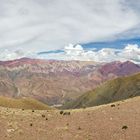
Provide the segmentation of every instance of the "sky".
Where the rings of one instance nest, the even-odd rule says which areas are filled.
[[[130,60],[136,63],[140,63],[140,0],[0,0],[0,60],[7,60],[16,59],[24,57],[38,58],[43,59],[75,60],[98,61],[102,62],[104,61],[108,62],[113,61],[123,61]]]

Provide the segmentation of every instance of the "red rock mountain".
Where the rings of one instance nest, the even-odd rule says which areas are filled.
[[[117,77],[122,76],[130,75],[135,73],[140,72],[140,66],[137,65],[131,62],[113,62],[106,64],[99,64],[94,62],[78,61],[67,61],[45,60],[33,59],[25,58],[11,61],[0,61],[0,95],[17,98],[22,97],[32,97],[41,101],[52,105],[56,104],[60,104],[69,100],[73,100],[89,90],[93,89],[107,80],[113,79]]]
[[[140,66],[137,65],[129,61],[127,61],[123,63],[121,63],[117,61],[118,62],[114,62],[106,64],[105,65],[101,67],[102,68],[98,70],[104,75],[109,75],[107,74],[112,73],[116,75],[121,76],[122,74],[122,76],[131,74],[136,72],[139,71],[140,67]]]

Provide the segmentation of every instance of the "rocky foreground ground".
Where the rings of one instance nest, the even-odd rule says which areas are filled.
[[[32,110],[16,109],[0,108],[0,140],[140,140],[140,97],[135,97],[135,98],[124,101],[114,103],[106,105],[90,108],[81,109],[73,110],[66,110],[62,111],[58,110],[46,110],[42,111]]]

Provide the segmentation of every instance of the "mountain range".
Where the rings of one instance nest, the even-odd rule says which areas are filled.
[[[15,98],[28,97],[36,99],[44,103],[47,103],[48,105],[63,104],[66,102],[75,100],[84,93],[92,90],[101,85],[108,80],[114,79],[118,77],[128,76],[136,73],[140,72],[140,66],[129,61],[123,62],[118,62],[120,61],[108,63],[98,63],[90,61],[66,61],[46,60],[23,58],[19,59],[10,61],[0,61],[0,95],[3,96]]]

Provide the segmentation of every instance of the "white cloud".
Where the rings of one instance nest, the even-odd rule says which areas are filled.
[[[119,57],[120,55],[120,57],[125,59],[128,60],[136,61],[140,63],[140,49],[138,45],[136,44],[133,45],[129,44],[128,44],[121,53],[118,54]]]
[[[120,49],[104,48],[100,50],[95,51],[97,50],[90,51],[84,50],[84,49],[81,45],[77,45],[75,46],[71,44],[70,44],[64,48],[64,52],[58,53],[57,54],[55,53],[46,54],[37,56],[37,58],[53,59],[68,60],[77,60],[90,61],[103,62],[120,61],[132,61],[136,63],[140,63],[140,47],[136,44],[128,44],[124,49]]]
[[[34,55],[32,53],[27,51],[25,52],[22,50],[21,49],[19,50],[11,51],[13,50],[4,49],[6,50],[1,50],[0,53],[0,60],[3,61],[12,60],[21,58],[26,57],[30,57]]]
[[[115,55],[115,50],[113,49],[108,48],[104,48],[100,50],[96,51],[88,51],[84,50],[84,48],[80,45],[72,46],[72,44],[69,44],[71,45],[65,47],[64,50],[65,54],[63,54],[67,57],[64,59],[75,60],[83,60],[87,61],[86,60],[90,61],[94,60],[92,61],[109,61],[108,59],[112,58],[111,57],[111,56],[115,56],[116,54]]]
[[[7,50],[9,49],[1,50],[0,53],[0,60],[10,60],[17,59],[25,57],[43,59],[47,59],[66,60],[71,60],[90,61],[102,62],[121,61],[132,61],[140,64],[140,47],[136,44],[129,44],[123,49],[101,48],[103,49],[97,50],[89,50],[85,49],[80,45],[74,45],[70,44],[66,46],[65,46],[63,50],[63,51],[56,53],[57,52],[43,53],[39,54],[33,53],[29,51],[25,51],[21,49],[13,50]]]
[[[79,56],[83,54],[84,52],[84,50],[82,46],[80,45],[73,46],[72,44],[67,45],[69,46],[65,46],[64,51],[65,49],[66,54],[72,56],[70,55],[74,55],[78,56],[79,54]]]
[[[64,46],[69,43],[77,44],[82,43],[97,41],[109,40],[117,35],[129,30],[135,27],[140,21],[140,17],[139,19],[140,11],[134,9],[136,5],[139,10],[140,3],[136,4],[131,7],[132,0],[85,0],[23,0],[0,0],[0,48],[8,48],[18,49],[22,48],[25,51],[30,50],[28,51],[34,52],[39,51],[60,49]],[[132,34],[128,33],[127,37]],[[138,31],[136,35],[140,34]],[[130,5],[128,2],[130,1]]]

